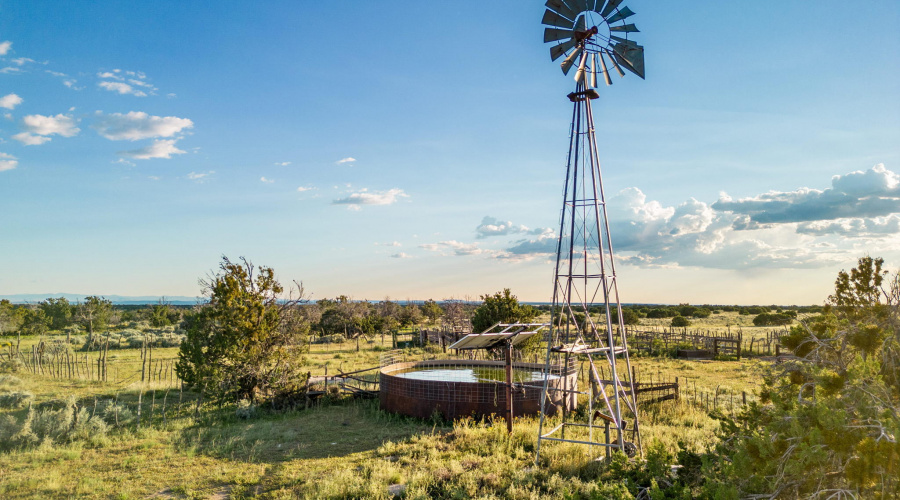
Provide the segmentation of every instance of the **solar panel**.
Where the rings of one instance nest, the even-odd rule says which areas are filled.
[[[447,348],[462,350],[490,349],[501,345],[509,341],[515,346],[527,340],[550,326],[548,323],[528,323],[506,324],[499,323],[479,334],[475,333],[467,335]]]

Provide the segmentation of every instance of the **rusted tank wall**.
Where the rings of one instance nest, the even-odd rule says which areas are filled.
[[[432,380],[418,380],[391,375],[414,368],[445,367],[451,366],[458,367],[488,366],[502,368],[504,362],[475,360],[427,360],[429,361],[399,363],[383,367],[380,373],[380,401],[382,410],[426,419],[437,413],[447,420],[470,416],[478,418],[492,414],[503,415],[506,407],[505,382],[459,382]],[[513,394],[513,412],[515,416],[539,414],[543,381],[515,383]],[[573,371],[564,377],[550,380],[550,389],[577,390],[577,374]],[[547,407],[548,413],[554,413],[564,400],[563,393],[550,390]],[[545,369],[543,364],[515,363],[513,367],[537,371]],[[570,394],[567,408],[575,408],[576,394]]]

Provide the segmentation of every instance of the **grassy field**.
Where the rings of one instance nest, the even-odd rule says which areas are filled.
[[[59,379],[22,372],[0,379],[0,394],[13,390],[33,394],[32,408],[58,412],[66,398],[74,398],[85,419],[102,412],[112,422],[108,408],[121,407],[119,426],[109,422],[107,431],[63,439],[48,437],[27,446],[3,446],[0,451],[0,498],[390,498],[390,492],[404,489],[404,498],[488,498],[607,497],[615,494],[595,478],[613,473],[600,471],[581,446],[553,445],[544,448],[540,465],[534,466],[537,423],[534,418],[517,418],[512,436],[506,434],[505,425],[464,420],[453,423],[405,418],[379,411],[377,401],[330,398],[309,409],[280,413],[204,405],[198,413],[195,394],[180,391],[177,382],[140,383],[140,349],[109,350],[110,374],[107,382]],[[632,359],[641,380],[672,380],[679,377],[682,399],[645,406],[641,413],[644,450],[703,450],[714,443],[718,422],[709,416],[702,396],[718,395],[719,411],[728,412],[744,392],[752,400],[763,368],[769,361],[760,358],[735,361],[688,361],[635,355]],[[378,366],[382,355],[390,350],[391,337],[376,337],[359,343],[313,344],[305,360],[313,376]],[[0,438],[4,424],[11,430],[26,418],[27,408],[0,408]],[[154,348],[153,358],[169,361],[177,356],[177,348]],[[435,352],[416,348],[407,351],[410,356],[431,357]],[[22,341],[23,351],[41,340],[29,338]],[[139,398],[143,414],[140,423],[134,418]],[[608,477],[607,484],[622,484],[621,475]]]

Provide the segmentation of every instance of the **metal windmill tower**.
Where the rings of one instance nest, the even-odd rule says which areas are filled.
[[[596,90],[599,77],[611,86],[611,69],[623,77],[626,70],[644,79],[644,48],[628,38],[639,30],[627,21],[634,13],[627,7],[619,7],[623,0],[548,0],[543,18],[545,43],[555,42],[550,51],[553,62],[563,57],[561,68],[565,75],[575,68],[576,90],[568,95],[573,107],[566,175],[555,270],[550,332],[547,353],[543,397],[537,449],[538,460],[543,441],[561,441],[603,447],[607,451],[620,450],[631,456],[641,449],[640,432],[633,378],[627,346],[598,152],[591,101],[600,97]],[[588,412],[573,412],[564,407],[553,408],[546,402],[552,365],[567,366],[578,360],[589,362],[591,390],[569,389],[579,394],[588,394]],[[562,411],[561,422],[545,433],[545,424],[556,410]]]

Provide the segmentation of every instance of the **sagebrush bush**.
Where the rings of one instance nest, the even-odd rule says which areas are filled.
[[[14,392],[8,392],[0,393],[0,408],[7,409],[18,409],[27,405],[33,401],[34,397],[32,393],[25,391],[16,391]]]
[[[21,387],[24,385],[24,382],[19,378],[13,375],[5,374],[0,374],[0,388],[5,389],[9,389]]]
[[[103,421],[112,426],[123,426],[134,421],[136,417],[133,411],[123,404],[110,400],[106,400],[98,405],[97,415],[102,415]]]
[[[46,444],[59,444],[82,441],[97,445],[106,439],[110,426],[98,416],[91,416],[91,412],[86,408],[79,408],[74,398],[70,398],[61,409],[39,409],[31,406],[21,422],[12,415],[0,416],[0,449],[20,448]]]
[[[25,366],[21,359],[17,358],[13,358],[12,360],[6,360],[0,361],[0,373],[17,373],[24,370]]]

